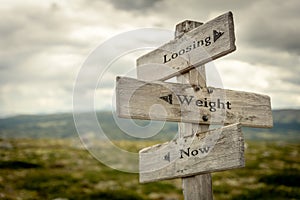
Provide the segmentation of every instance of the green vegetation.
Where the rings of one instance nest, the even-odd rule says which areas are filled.
[[[74,144],[79,141],[68,139],[61,140],[53,139],[1,139],[0,144],[0,199],[51,199],[62,198],[72,200],[72,199],[135,200],[135,199],[144,200],[182,199],[181,180],[179,179],[146,184],[139,184],[137,174],[133,174],[116,171],[105,166],[96,160],[85,150]],[[213,173],[213,187],[215,199],[300,199],[300,162],[299,155],[300,145],[295,143],[277,142],[246,142],[246,166],[245,168]],[[117,145],[135,152],[142,146],[148,145],[151,143],[143,144],[137,141],[116,141]]]
[[[262,142],[250,142],[245,144],[247,145],[246,153],[246,167],[241,169],[219,173],[215,173],[213,177],[214,193],[217,197],[219,192],[221,196],[217,199],[262,199],[300,199],[300,186],[299,182],[300,174],[299,144],[294,144],[282,142],[274,142],[270,143]]]
[[[0,119],[0,163],[0,199],[10,200],[15,199],[51,199],[72,200],[78,199],[127,200],[146,200],[183,199],[180,179],[144,184],[138,184],[138,174],[126,173],[114,170],[104,165],[92,157],[87,151],[80,147],[72,114],[55,114],[51,115],[26,115]],[[270,129],[257,129],[243,128],[246,141],[246,168],[213,173],[213,190],[215,199],[232,199],[236,200],[243,199],[300,199],[300,157],[299,153],[300,141],[300,110],[273,110],[274,128]],[[131,152],[136,152],[141,148],[172,139],[177,131],[177,123],[166,123],[163,129],[155,136],[146,142],[125,134],[116,124],[111,113],[107,112],[96,112],[99,123],[109,139],[116,145]],[[84,116],[88,113],[82,113],[82,123],[89,125],[90,121]],[[149,121],[135,120],[139,126],[146,126]],[[91,138],[98,142],[102,142],[101,138]],[[87,133],[94,131],[86,129]]]

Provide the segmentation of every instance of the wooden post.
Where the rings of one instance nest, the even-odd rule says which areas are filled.
[[[182,178],[182,183],[184,198],[186,200],[209,200],[213,199],[211,174],[205,174],[201,175],[198,175],[190,177]],[[185,83],[189,82],[192,85],[196,85],[202,87],[206,87],[206,80],[205,67],[204,65],[197,68],[198,69],[193,69],[186,73],[177,77],[177,83]],[[199,132],[205,131],[209,129],[209,125],[203,125],[187,123],[178,123],[179,133],[179,137],[183,137],[189,135]],[[175,38],[179,38],[185,33],[203,24],[202,23],[188,20],[183,22],[176,25]]]

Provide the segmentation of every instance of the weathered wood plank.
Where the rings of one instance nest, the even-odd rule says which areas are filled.
[[[137,72],[139,79],[146,80],[166,80],[181,73],[186,72],[193,68],[204,64],[232,52],[236,49],[235,42],[233,16],[231,12],[228,12],[188,32],[153,51],[137,59]]]
[[[270,97],[254,93],[244,92],[214,88],[201,88],[197,86],[192,86],[188,84],[170,83],[157,81],[153,82],[147,82],[125,77],[117,77],[116,94],[117,106],[117,112],[119,117],[139,119],[150,120],[162,120],[178,122],[186,122],[204,124],[231,124],[239,122],[244,126],[253,127],[259,127],[263,128],[272,127],[273,124],[271,108]]]
[[[213,172],[243,167],[244,165],[244,141],[240,123],[205,132],[181,138],[178,138],[166,143],[157,145],[143,149],[139,152],[140,178],[141,183],[175,178],[191,176],[197,174]]]

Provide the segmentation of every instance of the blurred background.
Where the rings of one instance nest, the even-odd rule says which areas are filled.
[[[299,0],[280,1],[276,0],[230,1],[163,0],[141,1],[117,0],[76,0],[71,2],[62,0],[33,1],[3,0],[0,5],[0,152],[0,199],[182,199],[181,179],[140,185],[138,181],[138,174],[125,173],[106,166],[93,157],[84,147],[79,139],[73,118],[73,91],[77,76],[90,53],[104,42],[119,34],[141,28],[154,28],[174,32],[176,24],[187,19],[206,22],[228,11],[233,11],[237,51],[212,62],[218,72],[224,88],[265,94],[271,96],[274,124],[273,129],[262,129],[244,128],[246,155],[246,167],[242,169],[213,173],[213,190],[215,199],[300,199],[300,164],[299,152],[300,140],[300,23]],[[91,94],[95,95],[94,113],[106,135],[114,145],[129,152],[137,153],[141,148],[172,139],[177,133],[177,123],[166,123],[161,131],[153,137],[142,140],[131,136],[118,127],[113,116],[115,77],[119,75],[135,74],[135,60],[141,55],[152,49],[157,48],[153,43],[159,36],[153,35],[153,41],[141,41],[149,47],[118,57],[102,77],[101,84],[96,87],[89,83],[80,85],[83,102]],[[100,66],[104,61],[100,58],[93,63],[95,67],[104,68],[108,66]],[[91,112],[89,105],[81,107],[82,114]],[[88,149],[89,130],[83,143]],[[136,120],[139,125],[144,126],[149,123]],[[166,43],[174,37],[171,33]],[[105,52],[108,56],[112,51]]]

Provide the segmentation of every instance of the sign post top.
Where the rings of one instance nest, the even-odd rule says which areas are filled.
[[[185,34],[186,33],[196,28],[201,25],[203,25],[203,23],[202,22],[198,22],[189,20],[186,20],[176,25],[175,32],[175,39],[178,38],[179,38]]]
[[[176,27],[179,29],[182,28],[182,31],[176,33],[176,39],[172,40],[155,50],[137,59],[137,68],[138,78],[144,80],[166,80],[180,74],[188,71],[193,68],[204,64],[232,52],[236,49],[234,31],[233,16],[231,12],[228,12],[196,28],[193,27],[197,25],[196,23],[188,23],[191,21],[185,21],[178,25],[183,27]]]

